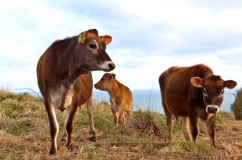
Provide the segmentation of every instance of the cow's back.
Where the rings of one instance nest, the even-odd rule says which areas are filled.
[[[124,87],[125,89],[124,90],[126,95],[126,99],[127,105],[131,107],[133,104],[133,99],[131,90],[126,86]]]
[[[162,96],[163,105],[167,105],[165,107],[173,114],[177,116],[188,116],[188,112],[187,103],[189,98],[193,99],[196,103],[198,103],[202,102],[202,90],[199,88],[192,87],[190,80],[193,77],[199,77],[204,78],[212,74],[212,73],[211,69],[206,66],[202,64],[192,66],[188,67],[171,67],[169,68],[160,75],[159,80],[160,87]]]
[[[122,98],[123,96],[122,100],[123,102],[121,103],[125,103],[126,109],[126,110],[130,110],[130,109],[132,110],[133,103],[133,99],[131,90],[126,86],[118,81],[115,81],[116,84],[117,82],[118,90],[119,94]]]

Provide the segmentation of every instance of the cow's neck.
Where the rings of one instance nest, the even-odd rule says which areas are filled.
[[[114,97],[120,96],[120,92],[117,90],[119,90],[118,83],[120,83],[116,80],[113,81],[116,81],[112,83],[110,91],[109,89],[108,92],[110,96],[111,97],[109,98]]]

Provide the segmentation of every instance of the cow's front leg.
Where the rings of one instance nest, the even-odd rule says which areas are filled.
[[[72,148],[72,133],[74,126],[74,117],[78,106],[77,105],[75,102],[71,102],[73,103],[67,108],[67,117],[65,123],[67,136],[67,140],[66,147],[69,148],[67,149]]]
[[[191,130],[192,138],[195,143],[199,132],[197,124],[197,117],[195,113],[193,112],[194,113],[190,113],[189,117]]]
[[[59,125],[56,117],[55,108],[53,104],[48,102],[49,101],[45,101],[45,105],[49,120],[49,124],[51,137],[51,144],[50,155],[57,154],[57,137],[59,130]]]
[[[191,132],[193,141],[196,142],[197,137],[199,132],[198,130],[197,123],[193,122],[191,122]]]
[[[118,116],[119,118],[118,111],[117,113],[114,106],[111,106],[111,110],[113,115],[113,120],[116,128],[118,125]]]
[[[199,131],[197,123],[197,117],[198,119],[197,115],[197,112],[195,108],[197,107],[195,106],[191,103],[188,103],[189,115],[190,125],[192,138],[195,143],[199,132]]]
[[[207,127],[208,134],[210,138],[210,142],[211,146],[216,147],[215,142],[215,134],[214,130],[215,124],[215,120],[216,114],[215,114],[211,117],[210,117],[206,123]]]

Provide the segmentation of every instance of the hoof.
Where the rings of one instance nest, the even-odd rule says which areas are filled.
[[[56,155],[57,154],[57,150],[55,149],[51,149],[49,153],[49,156]]]
[[[96,137],[94,136],[92,137],[91,138],[90,136],[89,141],[94,142],[96,142]]]
[[[62,138],[61,141],[66,141],[66,138]]]

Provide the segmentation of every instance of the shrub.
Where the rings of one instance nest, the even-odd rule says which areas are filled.
[[[242,88],[238,90],[237,90],[235,95],[234,93],[235,99],[235,101],[231,104],[231,108],[230,108],[235,117],[236,120],[242,120]]]

